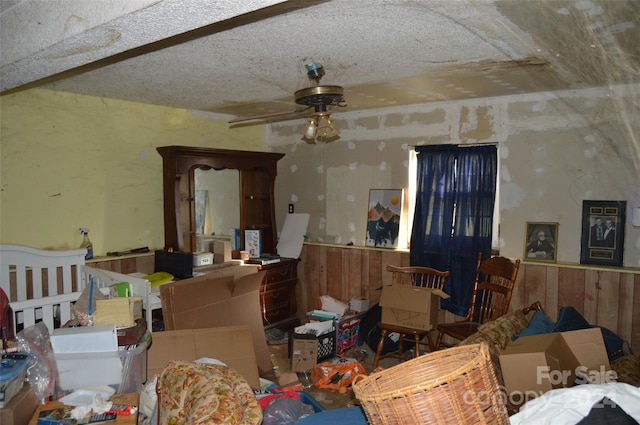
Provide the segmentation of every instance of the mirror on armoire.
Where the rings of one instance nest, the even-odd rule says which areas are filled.
[[[244,250],[244,235],[247,230],[260,230],[262,237],[262,252],[275,253],[277,232],[275,220],[274,189],[278,161],[285,154],[273,152],[260,152],[181,146],[164,146],[156,148],[163,159],[163,185],[165,249],[178,252],[212,252],[213,240],[228,237],[232,229],[239,229],[239,237],[236,250]]]
[[[240,228],[240,178],[238,170],[228,169],[218,170],[206,167],[202,167],[194,171],[195,193],[195,208],[197,252],[213,252],[213,242],[217,240],[225,240],[229,239],[234,230]]]

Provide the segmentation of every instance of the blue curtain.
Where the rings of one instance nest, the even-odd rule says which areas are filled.
[[[416,202],[410,252],[410,264],[451,271],[451,275],[443,289],[452,297],[442,301],[441,306],[457,315],[466,316],[471,300],[477,255],[481,251],[484,258],[489,258],[491,251],[492,227],[497,175],[497,146],[442,146],[422,146],[416,147],[418,161]]]

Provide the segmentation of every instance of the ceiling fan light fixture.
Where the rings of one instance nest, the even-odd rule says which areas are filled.
[[[325,74],[324,67],[320,64],[314,62],[306,65],[308,79],[316,84],[315,85],[295,91],[294,98],[296,105],[300,105],[292,112],[278,112],[248,117],[232,119],[228,123],[233,123],[252,120],[273,118],[303,113],[313,107],[314,113],[305,126],[302,139],[308,143],[314,143],[317,141],[330,142],[336,140],[339,136],[339,131],[332,122],[330,109],[333,107],[346,107],[343,87],[335,85],[323,85],[319,83]]]
[[[302,140],[310,144],[317,142],[331,143],[339,138],[339,131],[330,115],[332,114],[323,112],[323,113],[314,114],[309,120],[304,130]]]

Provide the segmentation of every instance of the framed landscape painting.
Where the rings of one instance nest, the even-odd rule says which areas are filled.
[[[585,264],[619,266],[623,265],[624,232],[626,213],[626,201],[583,201],[582,218],[582,230],[580,264]]]
[[[403,189],[370,189],[369,198],[369,204],[367,222],[367,229],[365,245],[373,247],[393,248],[397,248],[403,199]]]

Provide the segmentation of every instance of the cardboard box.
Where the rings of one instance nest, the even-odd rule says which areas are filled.
[[[383,287],[379,303],[382,308],[382,313],[381,322],[389,324],[424,330],[430,330],[437,325],[441,298],[450,298],[447,294],[437,289],[423,288],[406,285],[387,285]]]
[[[249,257],[251,258],[260,257],[262,253],[262,245],[261,230],[245,230],[245,246],[244,250],[249,252]]]
[[[300,384],[299,379],[296,372],[294,371],[291,371],[283,373],[278,377],[278,383],[280,387],[285,387],[289,385],[291,385]]]
[[[130,327],[135,326],[135,320],[142,318],[142,301],[141,297],[116,297],[109,299],[102,299],[96,300],[96,310],[94,316],[94,325],[104,325],[115,324],[116,327]]]
[[[316,338],[292,338],[291,359],[291,370],[295,372],[304,372],[311,369],[317,364],[318,351],[318,343]]]
[[[312,334],[297,334],[291,331],[289,342],[289,355],[291,358],[291,370],[295,372],[304,372],[309,370],[318,363],[329,359],[335,357],[336,353],[336,329],[331,331],[317,336]]]
[[[353,298],[350,300],[350,304],[349,306],[350,310],[360,313],[365,311],[369,309],[369,301],[368,299],[364,297],[359,297],[361,298]]]
[[[147,372],[149,379],[162,372],[170,360],[180,360],[193,361],[202,358],[213,358],[221,361],[244,377],[252,388],[260,388],[258,368],[255,355],[251,330],[246,326],[234,326],[205,329],[195,329],[175,331],[166,331],[153,333],[153,342],[148,351]]]
[[[573,386],[578,374],[593,382],[605,382],[613,379],[604,342],[600,328],[587,329],[560,333],[552,333],[522,337],[510,343],[500,355],[499,360],[506,390],[508,396],[512,394],[521,395],[527,400],[538,396],[551,389]]]
[[[5,425],[23,425],[28,423],[33,415],[38,405],[38,401],[33,390],[28,383],[25,383],[19,392],[13,396],[11,400],[6,403],[4,407],[0,411],[0,424]]]
[[[232,260],[231,245],[231,241],[216,241],[213,243],[214,247],[214,263],[223,263],[228,262]]]
[[[135,321],[135,325],[131,327],[125,328],[121,328],[117,329],[117,337],[119,346],[135,345],[142,341],[147,331],[147,326],[145,318],[140,318]]]
[[[357,346],[360,324],[360,318],[356,317],[351,317],[349,318],[341,319],[338,324],[337,345],[337,355],[340,355],[351,348]]]
[[[259,370],[263,372],[272,370],[273,366],[266,340],[260,308],[259,288],[267,271],[260,271],[254,266],[233,265],[214,270],[201,276],[165,284],[160,287],[165,330],[176,330],[210,328],[229,326],[248,326],[251,330],[253,338],[253,346]]]

